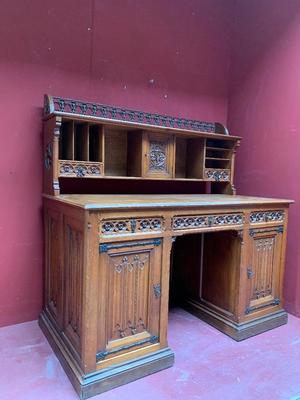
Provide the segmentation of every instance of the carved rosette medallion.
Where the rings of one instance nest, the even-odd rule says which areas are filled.
[[[150,143],[150,154],[149,152],[150,161],[149,170],[152,171],[162,171],[167,172],[167,159],[166,155],[167,149],[167,144],[163,142],[157,142],[153,141],[151,142]]]
[[[177,230],[182,229],[195,229],[211,227],[226,226],[242,225],[244,222],[244,217],[242,213],[236,213],[234,214],[207,215],[183,216],[178,216],[174,217],[172,221],[172,225],[173,229]]]
[[[211,181],[230,181],[230,170],[226,169],[205,169],[205,178]]]
[[[250,215],[250,223],[255,223],[274,222],[280,222],[284,221],[284,211],[282,210],[278,210],[276,211],[268,211],[252,212]]]
[[[102,169],[102,163],[91,162],[83,161],[64,161],[60,160],[59,163],[59,175],[61,176],[76,177],[95,177],[99,176],[103,174]]]
[[[129,220],[122,220],[118,221],[104,221],[102,224],[102,230],[101,228],[102,233],[106,234],[119,233],[125,233],[130,231],[129,226]]]

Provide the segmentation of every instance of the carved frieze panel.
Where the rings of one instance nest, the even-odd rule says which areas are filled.
[[[164,222],[163,218],[159,217],[146,217],[144,218],[138,218],[111,220],[104,220],[100,222],[100,226],[99,233],[103,235],[107,235],[135,233],[140,233],[155,232],[160,231],[164,229]]]
[[[229,213],[231,214],[207,215],[180,216],[173,217],[172,222],[172,226],[174,230],[185,229],[198,229],[202,227],[205,228],[210,227],[227,226],[242,225],[244,222],[244,217],[242,213]]]
[[[216,169],[208,168],[210,169],[205,169],[204,174],[204,178],[211,181],[230,181],[230,170],[228,169]]]
[[[272,222],[280,222],[284,221],[284,211],[282,210],[278,210],[274,211],[267,211],[251,212],[250,217],[249,219],[251,224],[257,223]]]
[[[131,232],[130,220],[103,220],[101,224],[100,229],[100,233],[105,234],[103,235],[118,234],[127,233]]]
[[[78,161],[64,160],[59,160],[59,176],[66,177],[95,177],[103,175],[103,164],[99,162]]]

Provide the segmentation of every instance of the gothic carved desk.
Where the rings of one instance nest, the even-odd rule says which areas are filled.
[[[167,342],[169,297],[188,310],[236,340],[242,340],[287,322],[287,315],[283,308],[282,288],[289,200],[238,196],[234,194],[233,179],[235,150],[240,138],[226,134],[220,125],[186,120],[55,98],[46,97],[45,118],[45,176],[44,183],[45,247],[45,287],[44,308],[40,318],[40,324],[80,397],[85,398],[171,366],[174,362],[174,355]],[[120,193],[120,183],[135,181],[148,185],[153,180],[161,191],[160,181],[179,185],[188,180],[200,185],[203,194],[100,194],[94,183],[107,181],[119,182],[114,189]],[[94,184],[84,188],[95,194],[74,194],[83,191],[84,180]]]

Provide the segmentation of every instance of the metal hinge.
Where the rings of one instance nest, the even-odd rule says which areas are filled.
[[[161,285],[159,284],[155,284],[153,285],[153,289],[155,297],[156,298],[160,298],[161,294]]]
[[[279,305],[280,303],[280,299],[278,298],[276,298],[270,302],[261,304],[256,306],[251,307],[247,307],[245,311],[246,316],[247,315],[252,312],[257,311],[264,308],[272,306]]]
[[[116,354],[117,353],[125,350],[129,350],[135,347],[141,346],[146,344],[148,343],[153,344],[159,341],[159,337],[155,335],[132,343],[131,343],[115,348],[108,350],[101,351],[96,354],[96,362],[98,362],[104,360],[107,356]]]
[[[252,267],[248,267],[247,270],[247,275],[248,279],[252,278],[254,275],[254,271],[253,273]]]
[[[144,246],[151,245],[158,246],[161,244],[162,240],[160,238],[156,238],[151,240],[137,241],[128,242],[114,243],[104,243],[99,245],[99,252],[102,253],[112,249],[119,249],[125,247],[129,247]]]

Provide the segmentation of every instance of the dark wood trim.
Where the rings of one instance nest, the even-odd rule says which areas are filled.
[[[248,322],[238,323],[229,320],[217,313],[216,313],[197,302],[193,301],[185,301],[183,305],[184,309],[221,331],[236,341],[241,341],[274,328],[278,327],[287,323],[288,316],[286,312],[282,309]]]
[[[44,98],[44,116],[46,117],[52,114],[75,115],[85,117],[91,117],[105,121],[112,121],[127,122],[145,126],[155,126],[160,128],[181,129],[195,132],[205,132],[225,135],[229,135],[228,129],[222,124],[218,122],[210,122],[188,119],[136,110],[127,109],[127,108],[88,102],[64,98],[55,96],[45,95]]]
[[[144,356],[113,366],[87,374],[84,374],[72,360],[68,350],[57,334],[53,325],[44,312],[42,312],[39,318],[39,324],[42,330],[63,367],[80,399],[83,400],[112,389],[119,386],[133,381],[148,375],[170,367],[174,364],[174,352],[169,348],[165,348]]]

